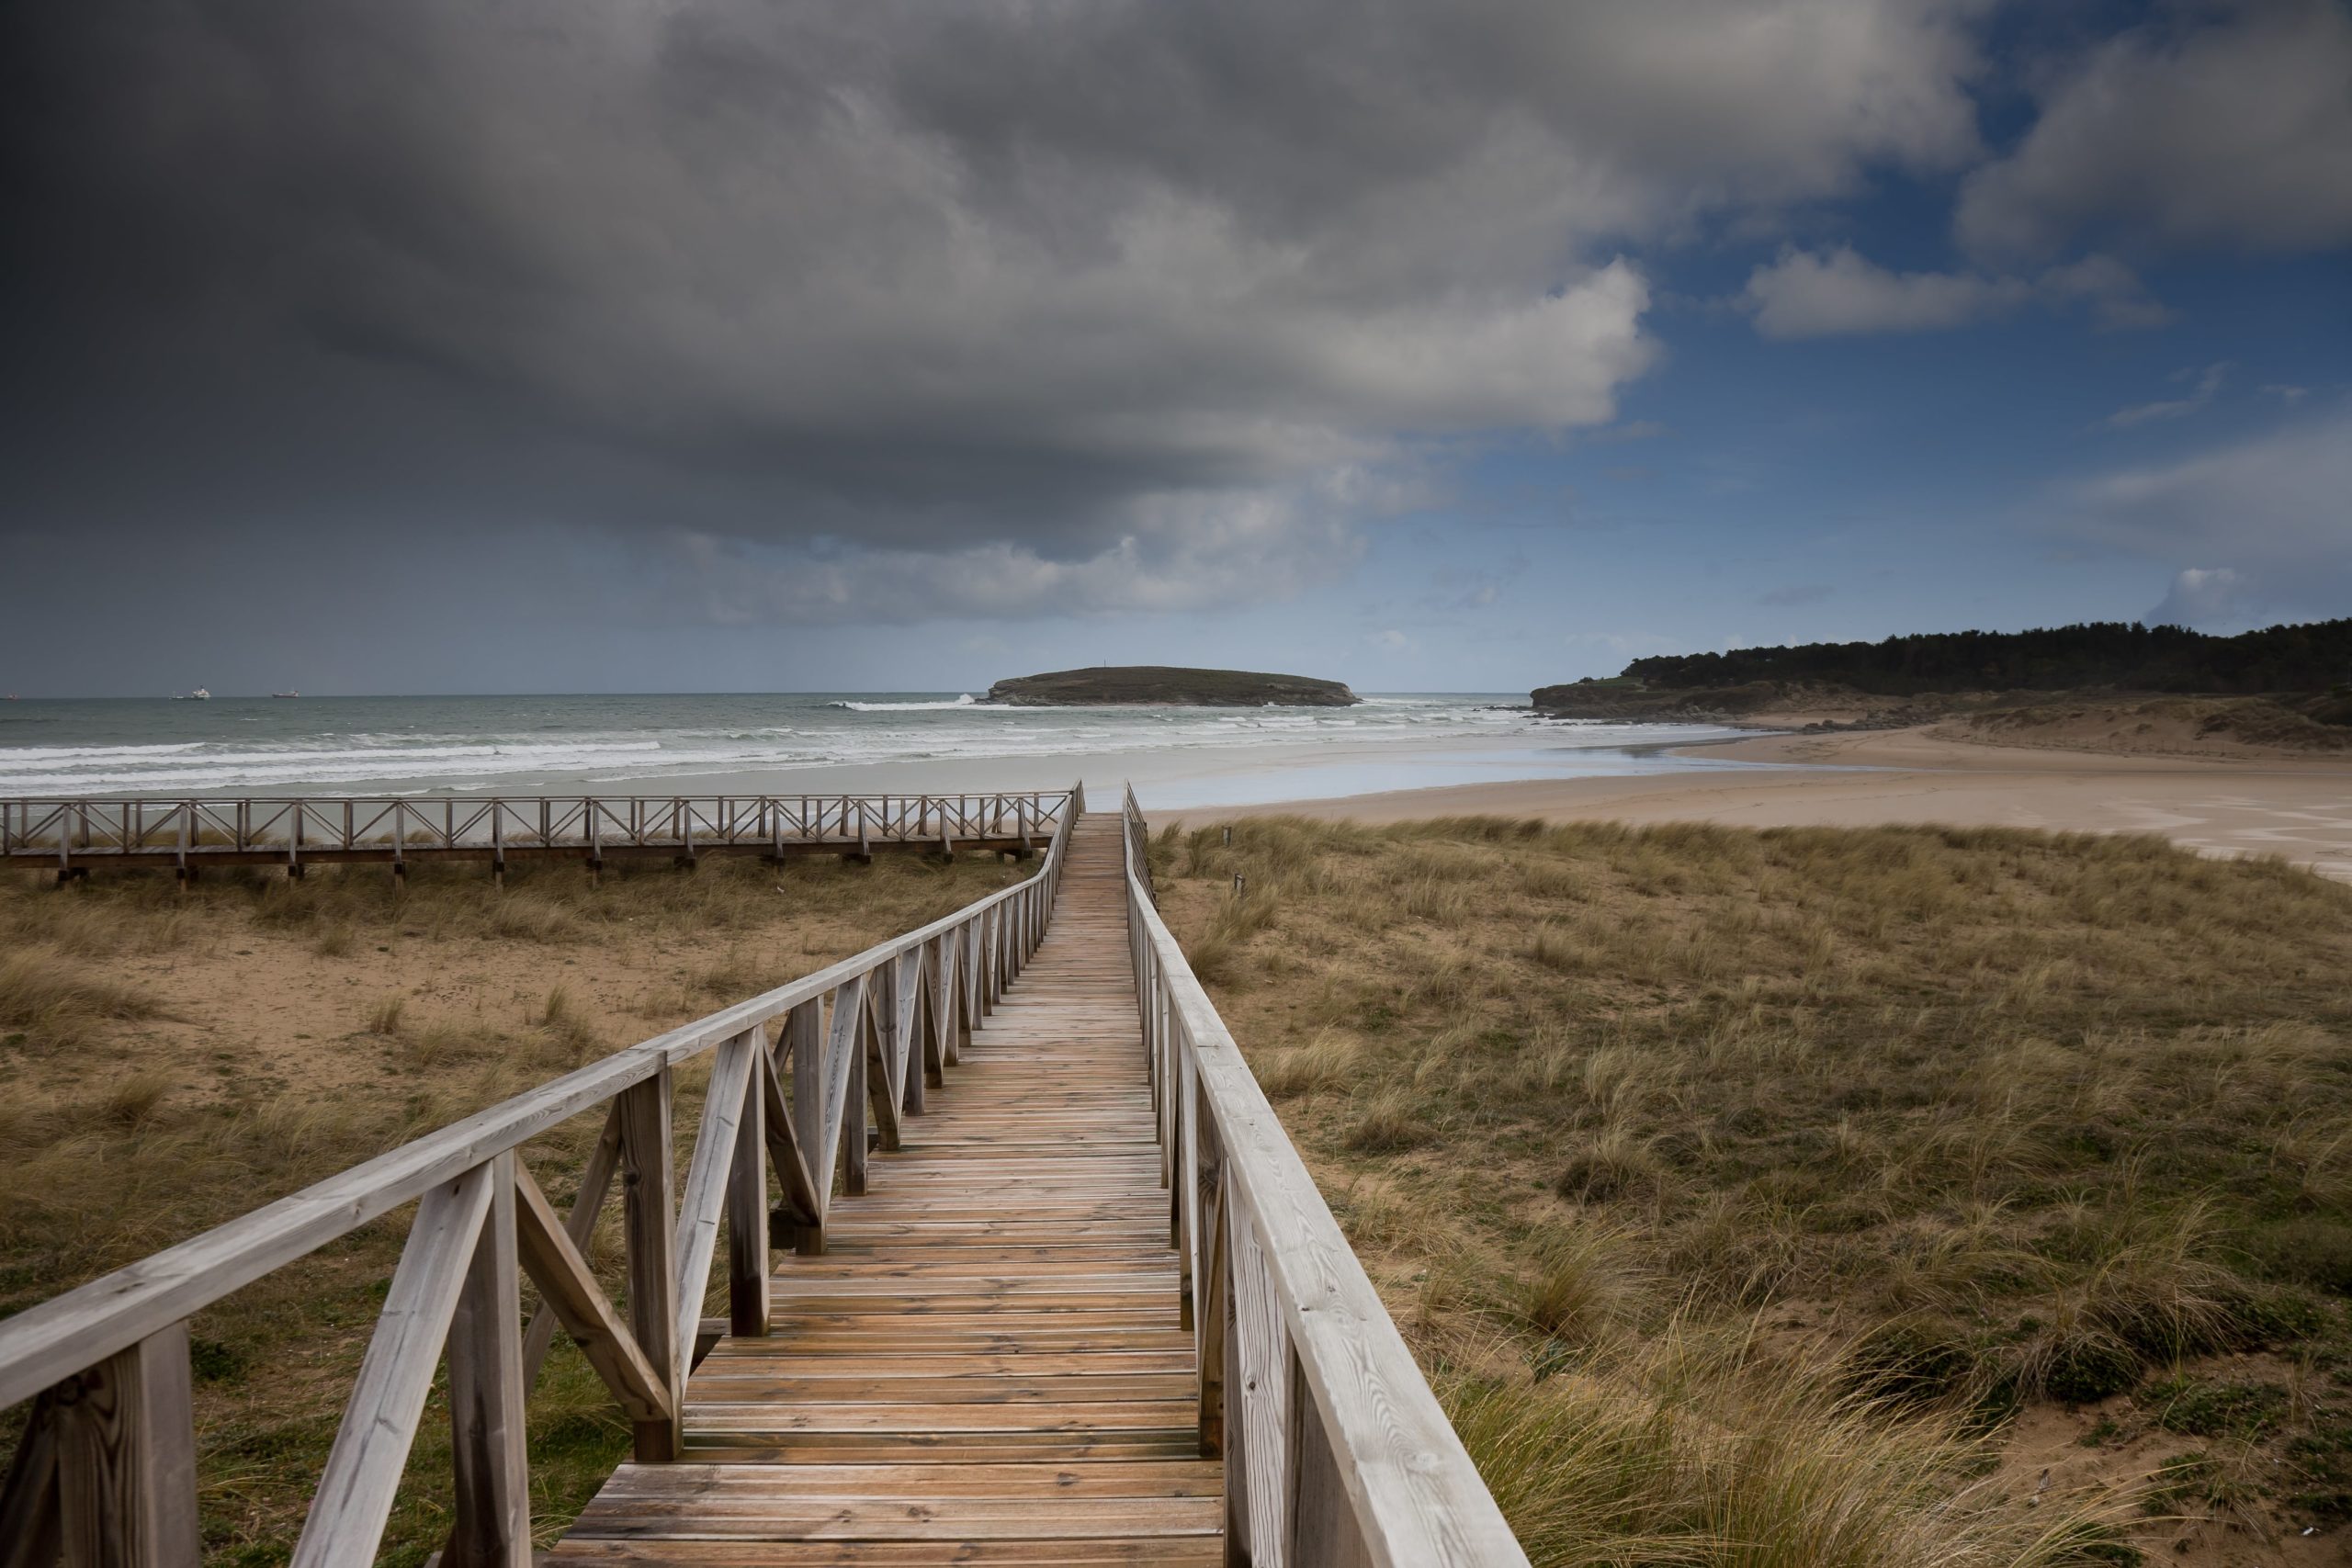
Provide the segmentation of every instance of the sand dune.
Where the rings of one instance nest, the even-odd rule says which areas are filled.
[[[2103,832],[2152,832],[2211,855],[2274,854],[2352,881],[2352,761],[2106,753],[1984,744],[1923,726],[1907,729],[1812,735],[1765,735],[1684,749],[1688,754],[1780,764],[1777,768],[1628,777],[1544,780],[1461,786],[1242,808],[1173,810],[1158,815],[1195,824],[1276,810],[1374,823],[1472,812],[1568,820],[1707,821],[1747,827],[1939,823]]]

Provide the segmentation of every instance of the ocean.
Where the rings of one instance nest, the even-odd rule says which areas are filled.
[[[989,705],[956,693],[41,700],[0,702],[0,795],[411,795],[433,794],[776,794],[1059,788],[1079,778],[1107,802],[1131,779],[1148,807],[1245,805],[1458,784],[1739,765],[1668,754],[1665,746],[1732,734],[1708,726],[1611,725],[1539,720],[1516,694],[1385,694],[1344,709],[1018,708]]]

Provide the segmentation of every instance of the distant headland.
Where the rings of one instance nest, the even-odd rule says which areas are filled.
[[[1000,681],[990,687],[986,701],[1008,705],[1347,706],[1361,701],[1345,683],[1291,674],[1163,666],[1107,666],[1034,674]]]
[[[2215,744],[2296,751],[2352,751],[2352,618],[2275,626],[2229,637],[2132,623],[2086,624],[2012,633],[1965,632],[1893,637],[1879,643],[1812,644],[1636,659],[1618,677],[1540,687],[1531,694],[1533,708],[1547,717],[1623,721],[1697,720],[1786,728],[1894,728],[1929,724],[1963,728],[1974,739],[2098,750],[2203,751]]]

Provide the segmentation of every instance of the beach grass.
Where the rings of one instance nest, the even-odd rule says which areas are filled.
[[[1376,828],[1272,816],[1153,840],[1163,908],[1540,1562],[2046,1563],[2344,1527],[2352,1495],[2352,890],[2276,862],[2204,860],[2154,839],[1917,829],[1739,830],[1458,819]],[[2217,1441],[2164,1426],[2182,1388],[2209,1409],[2243,1385],[2267,1424]],[[2041,1415],[2072,1412],[2102,1440],[2020,1472]],[[2139,1481],[2197,1452],[2185,1480]]]
[[[521,865],[498,894],[477,866],[416,866],[402,897],[381,867],[314,868],[300,882],[259,871],[209,876],[181,894],[167,873],[118,873],[60,889],[29,874],[0,878],[0,1314],[11,1314],[620,1047],[946,913],[1035,869],[972,856],[951,865],[884,856],[870,866],[714,857],[690,874],[651,864],[608,870],[597,886],[574,864]],[[404,1207],[198,1314],[192,1322],[201,1505],[208,1562],[263,1565],[288,1560],[413,1212]],[[548,1546],[628,1450],[628,1426],[584,1359],[560,1335],[531,1402],[534,1530]],[[415,1565],[442,1545],[448,1527],[448,1419],[438,1390],[423,1423],[380,1561]],[[526,1145],[523,1156],[553,1202],[567,1208],[604,1114],[601,1107]],[[688,1063],[677,1077],[678,1156],[687,1158],[707,1064]],[[592,1260],[617,1286],[619,1203],[609,1201]],[[12,1445],[26,1412],[1,1416],[0,1441]]]

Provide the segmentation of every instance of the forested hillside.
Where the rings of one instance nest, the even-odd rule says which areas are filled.
[[[1899,636],[1878,642],[1826,643],[1639,659],[1625,666],[1624,676],[1654,688],[1729,687],[1761,682],[1836,684],[1871,694],[1904,695],[1937,692],[2113,688],[2141,692],[2237,694],[2319,692],[2352,680],[2352,617],[2322,622],[2275,626],[2233,637],[2209,636],[2184,627],[2131,623],[2092,623],[2013,633],[1967,632]]]

